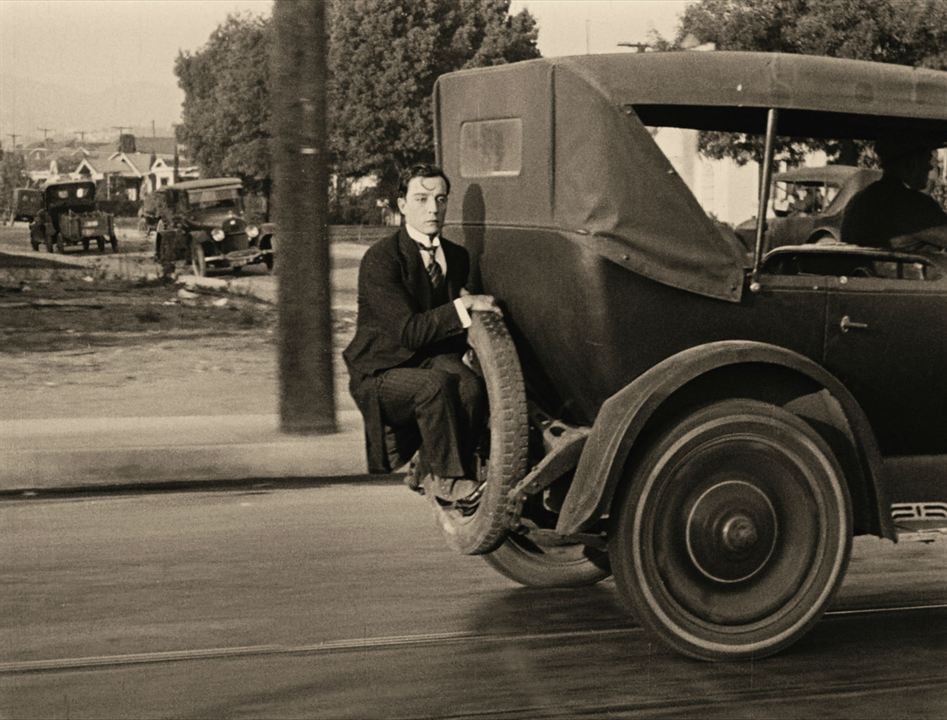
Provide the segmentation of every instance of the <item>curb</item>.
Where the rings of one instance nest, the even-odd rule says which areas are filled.
[[[355,409],[338,412],[339,432],[329,435],[305,436],[280,433],[277,416],[198,416],[142,418],[80,418],[0,421],[0,493],[14,493],[178,484],[296,478],[334,478],[363,476],[367,472],[361,416]]]

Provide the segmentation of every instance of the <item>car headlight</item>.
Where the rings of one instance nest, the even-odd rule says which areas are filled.
[[[249,225],[246,229],[247,236],[252,239],[258,237],[260,233],[259,228],[253,225]]]
[[[225,233],[222,229],[218,228],[214,228],[211,232],[211,236],[215,241],[220,242],[225,239]]]

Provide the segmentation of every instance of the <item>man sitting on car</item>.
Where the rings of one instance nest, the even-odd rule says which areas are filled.
[[[473,478],[472,453],[477,429],[482,423],[486,395],[481,378],[463,363],[471,311],[500,312],[493,297],[466,292],[470,262],[466,249],[441,236],[450,184],[440,167],[419,165],[406,172],[399,187],[398,207],[405,221],[396,233],[370,247],[361,261],[358,279],[358,312],[355,336],[343,354],[351,377],[350,390],[364,418],[369,469],[371,473],[390,472],[404,464],[419,445],[412,432],[419,434],[422,473],[433,475],[431,486],[433,494],[445,500],[460,501],[475,493],[479,485]]]
[[[931,169],[936,142],[916,137],[883,137],[874,144],[883,172],[882,178],[858,192],[847,206],[840,229],[841,241],[857,245],[879,247],[908,252],[943,252],[947,247],[947,214],[930,195],[924,193]]]

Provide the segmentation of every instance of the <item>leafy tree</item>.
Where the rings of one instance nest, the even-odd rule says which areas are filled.
[[[381,196],[393,197],[400,169],[433,158],[431,93],[437,75],[462,68],[492,65],[538,57],[536,21],[526,10],[510,17],[510,0],[329,0],[329,141],[331,162],[342,189],[354,178],[374,174],[381,179]],[[268,155],[271,84],[267,59],[273,40],[270,20],[248,15],[230,15],[199,51],[180,53],[173,69],[185,94],[182,123],[177,134],[205,175],[237,175],[247,179],[270,177]]]
[[[464,68],[492,65],[539,57],[536,42],[538,32],[534,18],[525,9],[513,17],[509,15],[509,0],[330,0],[329,93],[330,149],[337,172],[347,179],[375,173],[379,178],[382,197],[394,197],[399,172],[413,163],[433,160],[431,99],[434,82],[440,74]]]
[[[4,152],[0,158],[0,218],[7,217],[12,210],[13,192],[16,188],[26,187],[28,183],[28,178],[24,156],[18,152]]]
[[[268,58],[272,32],[269,20],[258,16],[232,14],[213,32],[205,46],[195,52],[180,52],[176,60],[174,71],[185,94],[183,106],[183,123],[178,129],[178,139],[188,146],[190,154],[206,176],[236,175],[246,179],[269,177],[269,155],[270,81],[268,69]]]
[[[689,34],[701,43],[714,43],[719,50],[752,50],[819,55],[868,60],[947,70],[947,3],[943,0],[755,0],[751,3],[744,0],[702,0],[685,8],[677,35],[673,43],[656,36],[655,40],[662,49],[678,49]],[[717,133],[701,133],[700,152],[714,158],[730,157],[741,163],[762,159],[761,139]],[[798,161],[808,149],[823,149],[831,159],[853,163],[864,148],[852,143],[812,142],[780,144],[777,150],[791,162]]]

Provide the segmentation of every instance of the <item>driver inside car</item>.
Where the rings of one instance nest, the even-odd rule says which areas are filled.
[[[914,253],[942,253],[947,247],[947,214],[931,196],[925,193],[933,163],[933,154],[938,145],[936,141],[919,137],[887,136],[876,141],[875,148],[883,173],[882,177],[853,196],[845,212],[840,230],[841,242]]]

